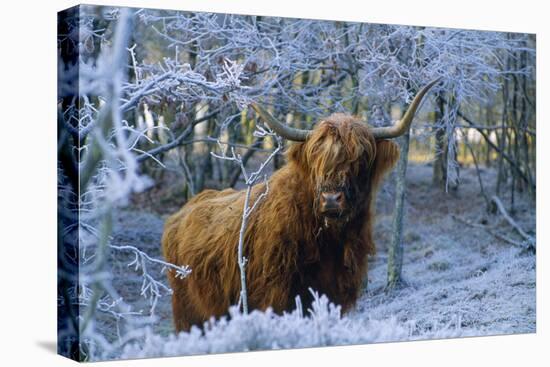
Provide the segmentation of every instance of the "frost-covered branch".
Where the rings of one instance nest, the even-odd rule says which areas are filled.
[[[535,242],[534,238],[526,233],[512,218],[505,209],[503,204],[499,198],[495,195],[491,197],[491,202],[493,203],[504,218],[521,236],[525,240],[531,243]]]

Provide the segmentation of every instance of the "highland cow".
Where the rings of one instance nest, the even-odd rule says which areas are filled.
[[[270,191],[250,215],[245,234],[243,251],[247,259],[246,274],[248,303],[251,308],[263,310],[271,306],[278,313],[295,308],[295,298],[300,295],[304,309],[311,303],[310,288],[324,294],[345,312],[354,306],[367,272],[367,256],[375,253],[372,231],[374,218],[373,205],[376,191],[385,173],[393,167],[399,156],[398,146],[389,139],[406,132],[423,97],[436,81],[420,90],[402,119],[393,126],[372,128],[357,118],[343,114],[334,114],[322,121],[311,131],[292,128],[278,121],[259,105],[253,104],[253,108],[277,134],[294,141],[286,153],[287,164],[273,174],[268,183]],[[188,330],[193,325],[200,325],[211,317],[226,314],[230,305],[238,304],[241,284],[237,255],[237,247],[245,197],[245,192],[228,189],[221,191],[205,190],[193,198],[167,220],[162,240],[164,257],[171,263],[190,266],[193,272],[185,279],[176,278],[172,271],[167,274],[173,291],[172,302],[175,327],[177,331]],[[265,182],[252,187],[252,201],[265,190]]]

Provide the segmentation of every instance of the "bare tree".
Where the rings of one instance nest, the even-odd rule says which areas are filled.
[[[239,235],[239,240],[237,246],[237,258],[240,271],[241,289],[239,301],[239,305],[242,305],[242,311],[248,314],[248,307],[246,281],[246,264],[247,260],[243,252],[245,237],[245,233],[250,215],[261,202],[264,197],[268,195],[269,191],[267,176],[263,174],[264,182],[264,191],[255,196],[251,204],[252,187],[262,178],[262,173],[271,160],[275,157],[282,147],[281,138],[270,130],[257,126],[254,135],[260,139],[270,135],[276,142],[276,147],[267,158],[266,160],[261,163],[257,170],[251,173],[247,173],[244,161],[241,155],[236,153],[234,147],[231,147],[231,155],[227,156],[222,143],[218,141],[222,154],[210,153],[215,157],[223,160],[227,160],[235,163],[239,166],[245,181],[246,188],[246,192]]]

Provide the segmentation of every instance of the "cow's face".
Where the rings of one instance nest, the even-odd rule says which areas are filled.
[[[326,224],[331,222],[346,221],[362,201],[361,190],[367,191],[367,177],[376,153],[376,143],[366,124],[348,115],[340,114],[335,114],[320,123],[311,133],[306,141],[297,149],[301,154],[294,154],[294,158],[306,171],[309,176],[313,192],[313,201],[312,205],[317,215],[322,218]]]

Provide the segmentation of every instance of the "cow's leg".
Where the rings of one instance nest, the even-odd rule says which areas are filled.
[[[176,332],[188,331],[194,323],[193,318],[190,301],[185,299],[185,297],[180,297],[182,296],[175,293],[172,296],[173,319]]]
[[[183,283],[191,280],[189,279],[178,279],[172,278],[170,282],[173,290],[172,301],[173,319],[176,332],[187,331],[194,325],[201,327],[204,321],[203,317],[197,312],[192,298],[187,290],[187,284]]]

